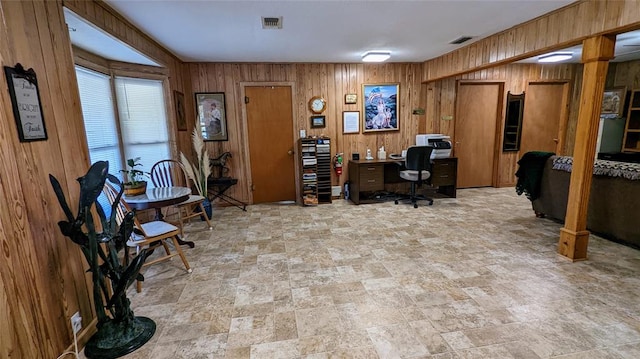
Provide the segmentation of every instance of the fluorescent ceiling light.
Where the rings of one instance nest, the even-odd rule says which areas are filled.
[[[370,51],[362,55],[362,61],[365,62],[382,62],[390,58],[390,52],[386,51]]]
[[[563,61],[568,60],[572,58],[572,53],[568,52],[559,52],[557,53],[552,53],[547,55],[541,56],[538,58],[538,62],[545,63],[551,63]]]

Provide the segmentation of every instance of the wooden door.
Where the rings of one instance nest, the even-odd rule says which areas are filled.
[[[249,151],[251,166],[251,179],[250,188],[253,192],[253,204],[283,201],[295,201],[296,195],[295,185],[293,129],[292,98],[291,86],[251,86],[245,88],[245,95],[249,101],[246,105]]]
[[[528,83],[528,87],[525,93],[525,100],[520,150],[519,151],[520,157],[525,153],[531,151],[543,151],[560,153],[561,151],[563,132],[566,125],[567,117],[568,83],[546,83],[542,82],[534,83]]]
[[[493,186],[494,167],[496,148],[496,129],[499,110],[500,96],[503,87],[501,83],[460,83],[457,96],[457,114],[455,126],[455,137],[454,154],[458,159],[457,188],[480,187]]]

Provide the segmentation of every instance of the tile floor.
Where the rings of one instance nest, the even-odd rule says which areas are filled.
[[[208,231],[203,224],[194,222],[188,230],[187,238],[196,242],[195,249],[185,249],[194,271],[187,275],[178,259],[147,268],[143,293],[129,293],[135,315],[151,317],[157,324],[157,332],[150,342],[125,358],[315,358],[636,358],[640,356],[640,252],[591,235],[588,261],[573,263],[556,254],[560,224],[535,217],[525,196],[517,196],[513,188],[459,190],[457,199],[438,199],[431,208],[389,203],[355,206],[344,200],[315,207],[271,205],[249,206],[247,213],[233,207],[214,210],[214,231]]]

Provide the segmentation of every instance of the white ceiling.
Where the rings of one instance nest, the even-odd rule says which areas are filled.
[[[386,50],[392,53],[391,62],[420,62],[439,56],[573,2],[573,0],[353,0],[347,1],[325,0],[290,0],[286,1],[264,0],[251,1],[243,0],[104,0],[111,6],[152,38],[186,62],[306,62],[349,63],[360,62],[362,53],[373,50]],[[65,16],[69,25],[72,44],[112,60],[152,65],[158,65],[152,60],[65,9]],[[640,58],[640,43],[640,31],[618,35],[616,47],[616,61],[627,61]],[[283,18],[281,30],[262,29],[261,16]],[[580,62],[581,45],[566,49],[575,53],[571,62]],[[461,36],[472,36],[471,40],[461,45],[453,45],[448,43]],[[520,62],[536,62],[535,57]]]

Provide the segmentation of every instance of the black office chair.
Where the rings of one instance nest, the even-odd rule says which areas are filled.
[[[395,204],[398,204],[400,199],[409,199],[415,208],[418,208],[417,200],[425,200],[429,202],[429,206],[433,204],[433,199],[420,195],[416,195],[416,188],[421,186],[425,182],[427,182],[431,175],[431,162],[430,158],[434,147],[428,146],[412,146],[407,149],[405,161],[406,170],[401,170],[399,174],[401,178],[411,182],[410,193],[408,196],[404,196],[395,200]]]

